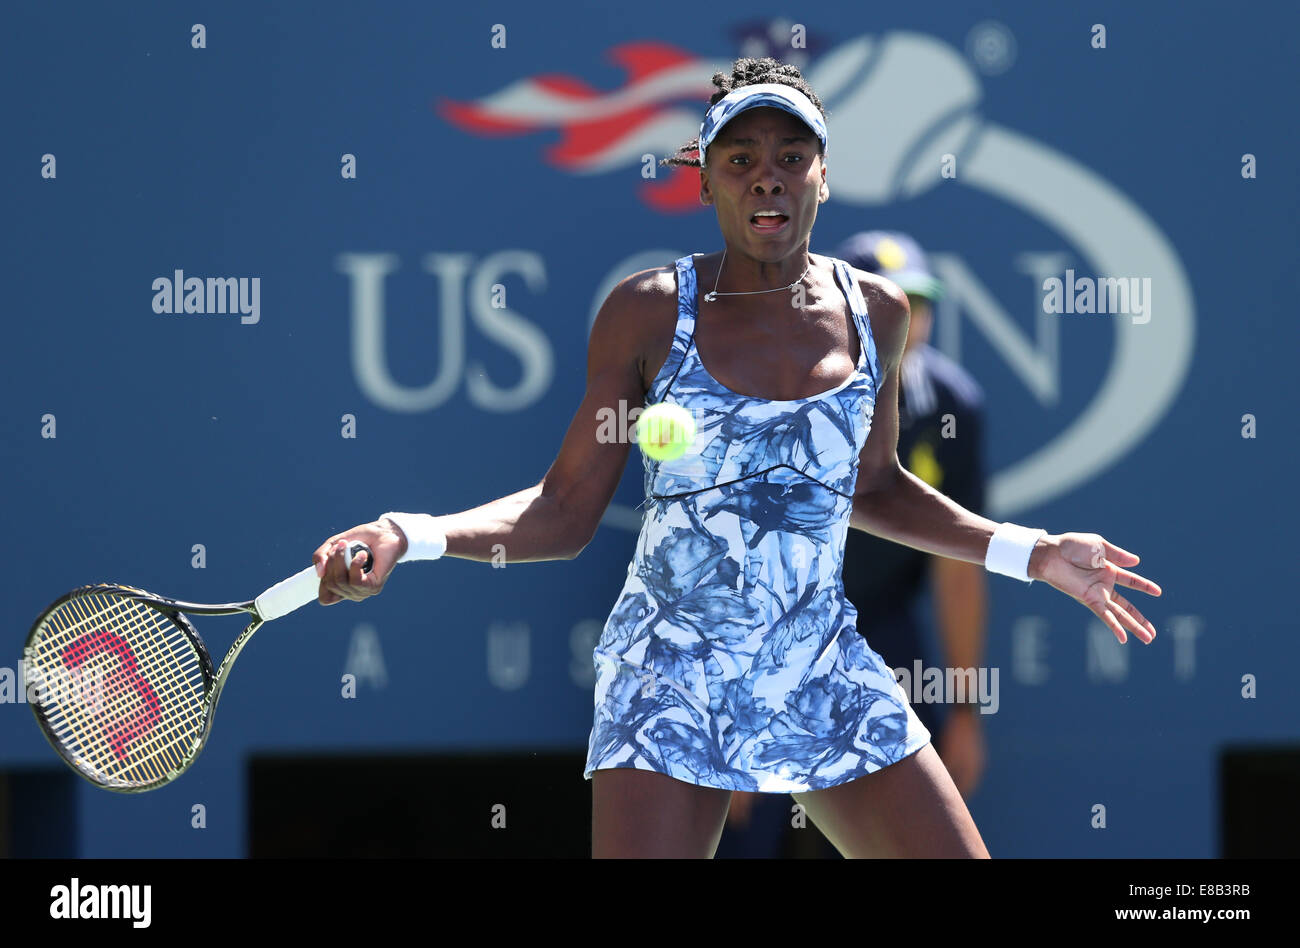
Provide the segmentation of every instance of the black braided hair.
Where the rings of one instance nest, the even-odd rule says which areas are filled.
[[[825,117],[826,111],[818,97],[796,66],[784,63],[770,57],[758,58],[739,58],[734,61],[731,76],[721,72],[713,74],[712,81],[718,90],[710,99],[710,107],[736,89],[752,85],[767,83],[778,83],[793,87],[806,95]],[[700,167],[698,137],[680,147],[676,154],[660,160],[659,165]]]

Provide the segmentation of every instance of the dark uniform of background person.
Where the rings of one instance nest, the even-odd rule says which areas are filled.
[[[984,494],[982,391],[965,369],[929,345],[933,303],[943,293],[919,246],[905,234],[874,231],[851,236],[834,254],[856,268],[884,275],[908,294],[912,315],[900,374],[898,456],[901,464],[919,478],[972,511],[983,514]],[[979,565],[938,557],[852,529],[848,530],[843,571],[845,594],[858,610],[857,630],[894,670],[903,667],[913,676],[915,659],[924,667],[979,668],[984,656],[986,604],[985,570]],[[731,813],[717,852],[717,857],[839,857],[809,820],[804,828],[791,827],[793,800],[785,794],[733,793]],[[934,738],[935,747],[964,797],[969,797],[981,779],[985,763],[985,745],[980,713],[974,704],[958,706],[913,701],[913,707]],[[936,636],[926,634],[919,613],[924,588],[930,587]]]

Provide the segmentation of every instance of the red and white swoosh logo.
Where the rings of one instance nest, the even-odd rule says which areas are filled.
[[[710,78],[720,67],[686,51],[663,43],[638,42],[615,46],[607,55],[627,73],[624,85],[605,93],[572,76],[545,75],[519,80],[486,97],[469,102],[441,99],[434,108],[442,117],[463,130],[486,137],[520,135],[548,129],[561,129],[561,140],[543,150],[545,162],[574,174],[597,174],[640,163],[644,155],[667,156],[698,135],[702,114],[701,106],[716,90]],[[679,212],[699,209],[699,175],[694,168],[678,168],[642,185],[639,197],[648,205],[661,212]]]

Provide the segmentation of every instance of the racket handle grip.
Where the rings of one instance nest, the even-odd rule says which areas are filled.
[[[267,621],[281,617],[317,599],[321,579],[317,574],[313,565],[269,588],[257,597],[254,604],[260,617]]]
[[[281,617],[317,600],[321,580],[313,565],[269,588],[253,601],[258,614],[265,622]],[[346,564],[350,567],[353,556],[363,551],[367,559],[364,571],[369,573],[373,565],[373,555],[367,545],[350,540],[344,554]]]

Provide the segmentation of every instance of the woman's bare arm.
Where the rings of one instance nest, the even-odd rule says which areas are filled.
[[[897,458],[899,366],[908,332],[909,308],[905,294],[897,286],[882,278],[864,275],[860,284],[868,304],[872,331],[885,379],[877,397],[870,434],[861,452],[850,526],[928,553],[981,564],[997,523],[968,511],[906,470]]]
[[[676,292],[662,270],[642,272],[624,280],[610,293],[597,316],[589,339],[586,390],[553,462],[539,483],[470,509],[437,517],[435,522],[447,541],[445,555],[485,562],[503,555],[508,563],[574,558],[590,542],[621,478],[630,449],[626,437],[609,438],[603,408],[619,420],[644,403],[642,366],[647,339],[661,321],[664,294]],[[343,598],[359,600],[378,593],[406,547],[406,539],[395,524],[383,519],[335,535],[318,547],[313,558],[322,576],[320,603],[329,604]],[[368,543],[374,552],[375,566],[370,574],[361,573],[359,564],[348,572],[337,543],[344,537]]]
[[[989,544],[999,524],[969,511],[907,471],[898,461],[898,370],[907,336],[909,311],[905,294],[889,280],[859,272],[859,282],[867,302],[884,378],[880,388],[869,436],[861,452],[850,526],[931,554],[983,565]],[[1027,570],[1030,579],[1042,579],[1086,606],[1111,629],[1121,643],[1131,631],[1148,644],[1156,636],[1155,628],[1131,602],[1114,590],[1117,584],[1155,596],[1161,595],[1160,586],[1124,568],[1136,565],[1140,558],[1095,534],[1074,532],[1040,537],[1032,551]]]

